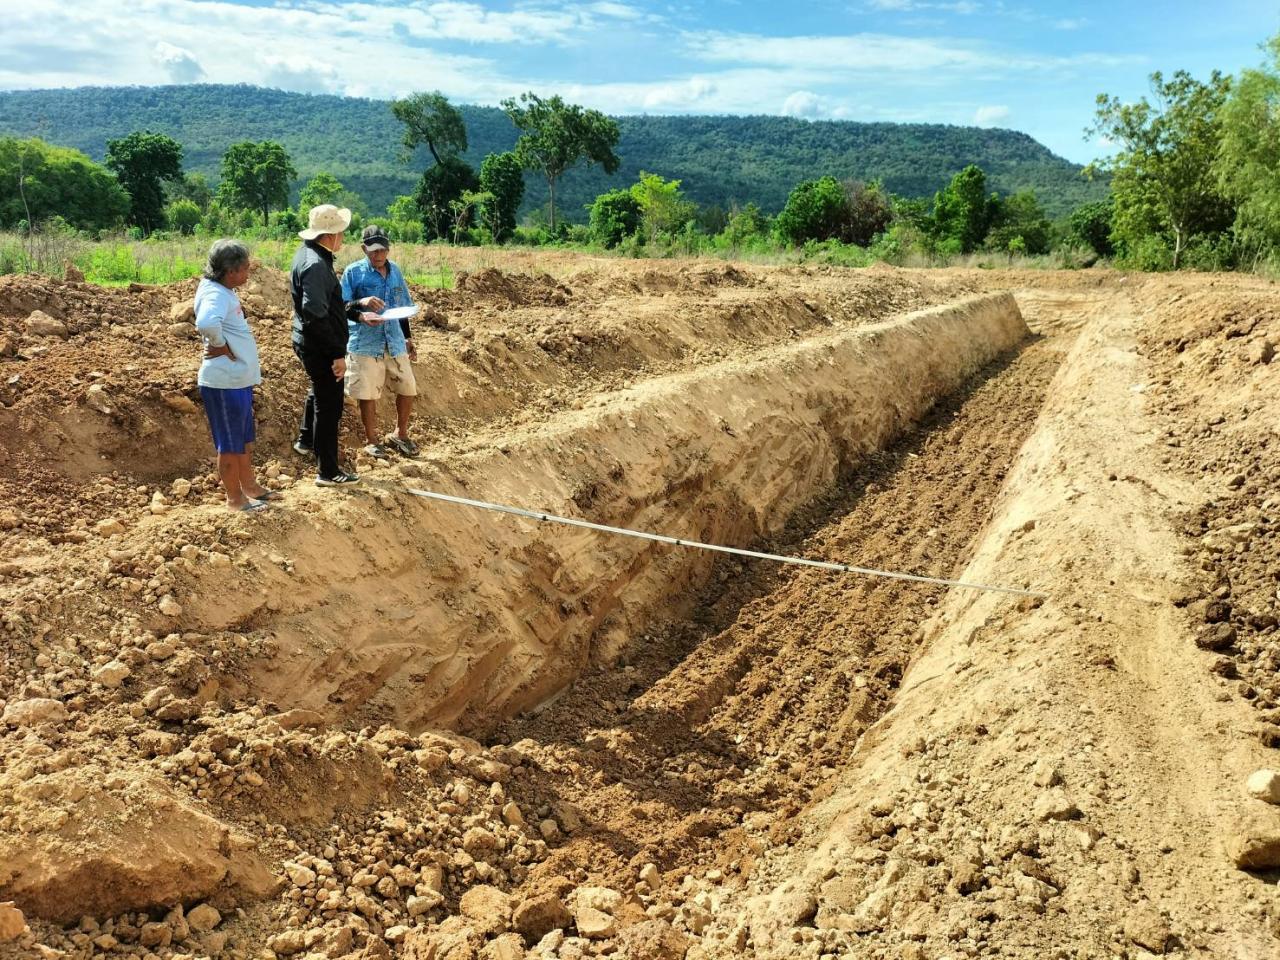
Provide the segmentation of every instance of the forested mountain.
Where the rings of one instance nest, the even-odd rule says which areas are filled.
[[[704,205],[755,202],[768,212],[778,211],[796,182],[821,176],[882,180],[890,191],[913,197],[930,196],[968,163],[982,167],[992,188],[1003,194],[1032,187],[1050,216],[1062,215],[1084,201],[1103,197],[1105,186],[1083,180],[1079,168],[1024,134],[1006,130],[938,125],[810,121],[772,116],[619,116],[621,169],[611,177],[596,169],[570,171],[558,189],[558,207],[568,219],[585,220],[584,206],[602,191],[631,184],[641,169],[681,180],[688,196]],[[429,158],[424,149],[404,162],[400,127],[385,101],[294,93],[243,85],[184,85],[155,87],[93,87],[37,91],[0,92],[0,135],[39,136],[50,142],[78,148],[100,161],[107,141],[143,128],[167,134],[184,144],[186,169],[216,180],[221,154],[234,141],[272,139],[284,144],[303,180],[324,169],[363,197],[373,212],[381,212],[396,195],[411,193]],[[465,157],[476,167],[487,153],[510,149],[518,134],[504,113],[493,107],[462,106],[471,146]],[[525,210],[546,203],[546,183],[529,174]]]

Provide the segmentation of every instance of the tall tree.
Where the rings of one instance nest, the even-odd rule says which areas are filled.
[[[638,204],[641,214],[641,222],[648,240],[652,241],[664,233],[673,233],[679,229],[696,214],[696,205],[685,198],[680,188],[681,180],[666,180],[659,175],[641,170],[637,182],[629,189]]]
[[[458,157],[447,157],[426,170],[421,178],[415,200],[421,212],[424,230],[424,240],[448,239],[457,220],[455,204],[461,201],[464,194],[477,191],[479,184],[474,170]]]
[[[1214,70],[1206,84],[1179,70],[1167,82],[1159,71],[1150,75],[1153,103],[1144,98],[1129,105],[1108,94],[1098,95],[1095,120],[1086,134],[1104,138],[1120,147],[1112,157],[1097,161],[1090,168],[1112,173],[1112,189],[1115,200],[1114,223],[1115,238],[1122,248],[1132,249],[1153,234],[1170,241],[1173,269],[1177,269],[1190,238],[1222,232],[1230,225],[1235,212],[1220,191],[1213,165],[1221,142],[1221,111],[1231,88],[1231,79]]]
[[[451,227],[459,221],[455,211],[464,193],[477,191],[478,183],[475,171],[458,156],[468,148],[466,128],[461,112],[439,91],[414,93],[390,104],[393,115],[405,125],[402,141],[408,152],[405,159],[420,145],[426,145],[435,163],[425,170],[417,188],[415,199],[420,210],[426,239],[448,238]]]
[[[797,184],[790,193],[784,207],[775,220],[775,228],[779,237],[786,243],[798,246],[810,241],[821,241],[839,238],[848,218],[848,206],[844,189],[834,177],[827,176]]]
[[[1050,245],[1051,224],[1042,211],[1034,191],[1026,190],[1000,199],[995,205],[990,229],[985,240],[985,246],[989,249],[1002,252],[1015,252],[1033,255],[1048,253]]]
[[[933,231],[936,240],[945,247],[966,253],[976,250],[984,241],[995,214],[998,201],[996,197],[987,195],[985,173],[980,167],[971,164],[953,176],[948,186],[936,194],[933,213]]]
[[[1221,141],[1213,172],[1222,193],[1237,204],[1235,233],[1256,261],[1280,248],[1280,35],[1266,42],[1271,61],[1260,68],[1243,70],[1221,110]]]
[[[1109,197],[1105,200],[1093,201],[1082,205],[1071,213],[1068,220],[1068,235],[1070,239],[1089,247],[1100,257],[1111,257],[1115,252],[1111,237],[1113,231],[1114,199]]]
[[[566,171],[584,160],[590,165],[599,164],[607,174],[615,173],[621,162],[614,152],[620,133],[617,123],[600,112],[565,102],[557,95],[545,100],[531,92],[525,92],[518,99],[509,98],[501,102],[502,108],[522,133],[514,148],[524,168],[539,170],[546,179],[550,196],[550,226],[553,233],[556,227],[555,191],[558,180]]]
[[[847,225],[842,237],[845,242],[867,247],[876,236],[887,229],[893,218],[893,211],[890,198],[878,180],[867,183],[856,181],[845,181],[842,185],[845,194],[847,209]]]
[[[180,182],[182,178],[182,146],[170,136],[143,130],[131,133],[124,138],[107,141],[106,166],[116,174],[119,181],[130,197],[129,221],[149,232],[164,225],[165,182]]]
[[[481,165],[479,180],[480,190],[491,195],[493,199],[484,205],[483,217],[496,241],[501,242],[513,235],[516,226],[518,209],[523,198],[525,188],[523,169],[519,159],[514,152],[487,154]]]
[[[410,152],[420,145],[426,145],[436,164],[467,150],[468,144],[465,122],[460,111],[439,91],[413,93],[402,99],[392,101],[390,105],[393,115],[405,125],[402,142]]]
[[[191,200],[202,212],[206,211],[213,198],[213,193],[204,174],[196,172],[185,175],[182,180],[170,185],[167,191],[168,196],[171,202],[181,199]]]
[[[219,192],[223,202],[232,207],[261,213],[263,226],[267,226],[270,210],[274,207],[284,207],[288,205],[290,183],[297,177],[297,172],[283,146],[273,141],[252,142],[244,141],[230,146],[222,158]]]
[[[300,193],[299,208],[305,212],[315,206],[327,203],[336,204],[342,197],[345,191],[345,187],[338,179],[328,172],[321,171],[315,174],[302,188]]]

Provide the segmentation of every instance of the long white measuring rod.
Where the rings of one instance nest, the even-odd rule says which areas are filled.
[[[959,588],[1040,598],[1047,598],[1047,594],[1026,589],[977,583],[862,567],[800,557],[793,557],[712,544],[658,534],[617,527],[515,507],[411,488],[404,488],[407,493],[422,498],[517,516],[544,522],[556,523],[678,546],[694,548],[783,563],[821,568],[838,572],[950,586]]]

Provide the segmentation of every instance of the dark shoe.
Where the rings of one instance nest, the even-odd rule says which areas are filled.
[[[300,455],[305,456],[314,456],[314,449],[306,445],[300,440],[295,440],[292,446],[293,450]]]
[[[406,438],[401,438],[397,435],[393,435],[386,438],[386,445],[392,448],[402,455],[411,458],[418,456],[420,449],[418,445],[410,439]]]
[[[390,453],[386,447],[380,444],[374,443],[366,445],[363,449],[364,453],[379,460],[390,460]]]
[[[321,487],[348,486],[354,485],[360,483],[360,477],[354,474],[345,473],[341,473],[332,478],[317,477],[315,484]]]

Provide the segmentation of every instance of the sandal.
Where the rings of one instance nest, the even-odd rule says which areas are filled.
[[[282,499],[283,495],[280,491],[270,490],[265,490],[262,494],[251,496],[251,499],[260,502],[265,502],[274,501]]]
[[[258,499],[249,499],[245,504],[237,508],[230,508],[232,512],[257,512],[268,509],[268,504]]]
[[[365,446],[363,450],[366,454],[380,460],[390,460],[390,454],[386,447],[381,444],[376,443],[372,443]]]
[[[415,442],[410,439],[397,436],[391,436],[386,439],[386,444],[390,446],[405,457],[416,457],[420,452],[420,448]]]

